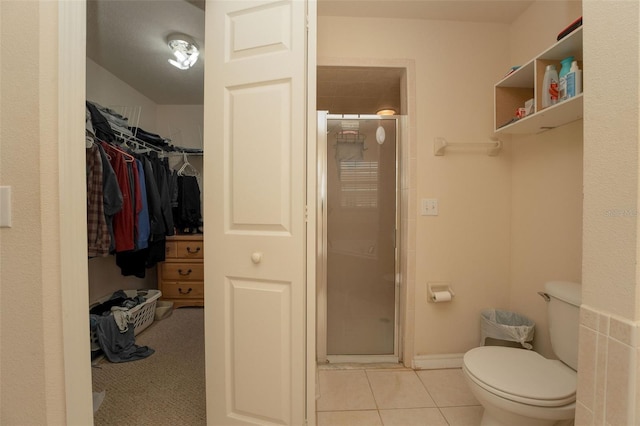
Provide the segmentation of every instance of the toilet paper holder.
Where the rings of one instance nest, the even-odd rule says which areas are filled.
[[[442,282],[434,282],[432,283],[428,283],[428,302],[434,303],[438,303],[436,293],[449,293],[452,300],[455,294],[451,287],[450,283]]]

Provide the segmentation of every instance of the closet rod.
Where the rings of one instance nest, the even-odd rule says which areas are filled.
[[[150,144],[134,136],[129,135],[125,134],[118,130],[114,130],[114,132],[118,138],[125,142],[125,144],[132,143],[136,145],[136,149],[142,149],[155,152],[166,156],[173,155],[203,155],[203,152],[191,152],[177,149],[172,151],[165,150],[160,147]]]

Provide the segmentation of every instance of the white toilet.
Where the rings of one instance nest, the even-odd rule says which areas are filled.
[[[579,284],[561,281],[546,282],[545,293],[540,294],[547,299],[548,324],[553,351],[560,360],[546,359],[536,352],[517,348],[497,346],[484,346],[472,349],[465,354],[463,360],[463,372],[472,392],[484,408],[481,426],[538,426],[560,424],[570,421],[575,415],[579,318],[579,308],[581,300],[581,288]]]

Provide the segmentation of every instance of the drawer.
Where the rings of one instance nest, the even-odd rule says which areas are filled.
[[[177,258],[178,249],[177,247],[177,243],[174,241],[166,241],[165,246],[165,257],[171,259]]]
[[[201,263],[180,263],[166,262],[161,265],[162,280],[185,281],[204,281],[204,265]]]
[[[194,282],[161,282],[162,292],[162,297],[166,299],[177,298],[189,298],[204,299],[204,286],[203,282],[194,281]]]
[[[183,259],[187,259],[191,258],[196,259],[203,259],[203,241],[177,241],[177,257]]]

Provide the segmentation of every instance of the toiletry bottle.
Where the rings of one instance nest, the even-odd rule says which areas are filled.
[[[567,98],[573,97],[582,93],[582,71],[578,67],[577,61],[573,61],[569,72],[566,76],[567,92]]]
[[[572,62],[574,58],[573,56],[569,56],[561,61],[561,68],[559,74],[559,101],[567,100],[566,76],[569,72],[571,67]]]
[[[542,109],[556,104],[558,100],[558,74],[555,65],[551,64],[546,66],[546,68],[543,80],[542,93]]]

